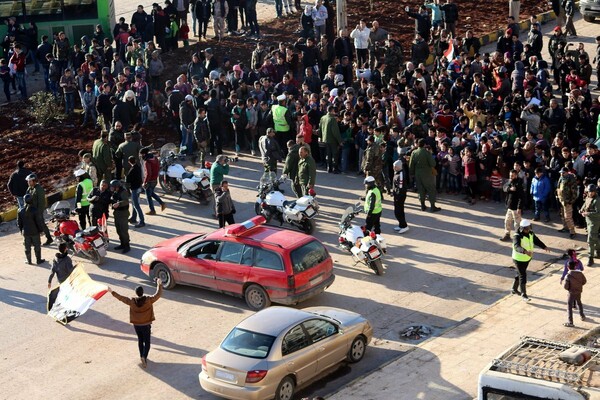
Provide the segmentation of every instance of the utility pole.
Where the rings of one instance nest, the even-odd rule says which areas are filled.
[[[509,0],[509,16],[513,16],[516,23],[518,24],[520,20],[520,0]]]
[[[336,0],[336,12],[337,32],[338,32],[342,29],[346,29],[347,27],[347,19],[346,0]]]

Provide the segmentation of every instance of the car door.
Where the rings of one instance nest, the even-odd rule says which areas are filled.
[[[189,247],[184,254],[180,254],[177,262],[180,273],[182,283],[187,283],[192,285],[204,287],[212,289],[216,289],[215,274],[215,268],[217,256],[221,243],[221,241],[211,240],[200,242]]]
[[[329,321],[320,318],[316,318],[304,322],[303,325],[311,342],[317,353],[317,373],[320,373],[344,360],[348,352],[347,340],[339,331],[338,326]]]
[[[242,294],[242,289],[250,272],[252,261],[252,256],[253,250],[252,246],[245,246],[243,243],[224,241],[221,246],[218,257],[218,260],[215,265],[215,276],[217,288],[221,291],[236,294]]]
[[[297,386],[314,377],[317,373],[317,354],[314,346],[311,346],[311,343],[301,323],[289,330],[282,340],[282,360],[288,373],[292,373],[296,376]],[[285,376],[282,372],[280,375]]]

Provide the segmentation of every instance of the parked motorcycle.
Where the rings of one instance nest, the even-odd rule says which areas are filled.
[[[210,185],[210,170],[205,168],[200,168],[192,172],[188,172],[179,162],[179,156],[174,150],[174,145],[168,145],[161,147],[159,178],[159,183],[164,192],[171,195],[179,191],[178,201],[184,193],[206,205],[212,198],[212,191]]]
[[[61,242],[67,243],[69,249],[73,255],[78,255],[85,258],[98,265],[102,264],[107,253],[109,241],[107,228],[106,215],[98,219],[98,226],[90,226],[82,231],[75,220],[70,219],[70,216],[75,214],[71,210],[69,202],[65,201],[58,201],[51,206],[50,213],[55,224],[54,236]]]
[[[373,270],[378,276],[383,274],[382,256],[386,253],[386,245],[385,238],[379,234],[377,234],[373,231],[367,231],[364,226],[360,227],[351,223],[354,217],[363,211],[361,205],[357,204],[347,208],[341,218],[339,226],[339,243],[340,247],[351,253],[356,262],[361,262]]]
[[[310,193],[296,200],[287,201],[279,186],[287,180],[281,176],[280,178],[271,180],[262,180],[258,187],[258,191],[255,204],[255,211],[257,215],[263,215],[268,222],[273,218],[283,224],[284,222],[296,227],[307,234],[311,234],[314,230],[315,225],[313,220],[318,213],[319,207],[317,200],[315,198],[316,194],[312,188]]]

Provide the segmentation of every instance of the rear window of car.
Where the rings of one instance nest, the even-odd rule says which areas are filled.
[[[231,353],[246,357],[262,359],[267,357],[275,339],[275,337],[238,328],[234,328],[222,343],[221,348]]]
[[[324,246],[318,241],[314,240],[292,251],[291,256],[293,271],[297,273],[311,269],[324,261],[328,258],[328,254]]]

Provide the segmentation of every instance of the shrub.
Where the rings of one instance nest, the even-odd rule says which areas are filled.
[[[46,125],[53,121],[60,120],[65,117],[63,116],[62,109],[52,94],[44,91],[40,91],[33,94],[29,99],[32,105],[30,111],[30,115],[34,118],[36,122],[42,125]]]

